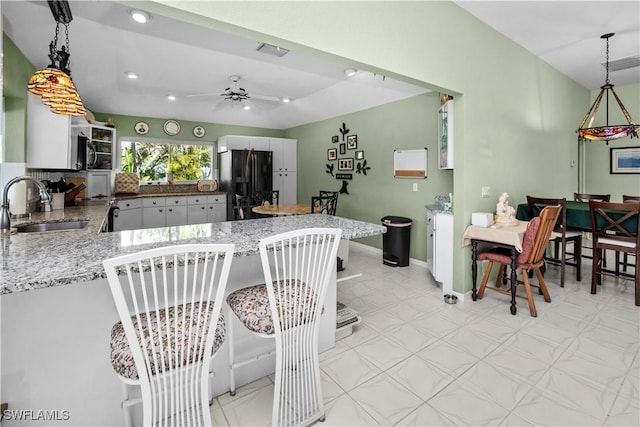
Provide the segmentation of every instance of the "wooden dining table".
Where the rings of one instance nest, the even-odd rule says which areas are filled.
[[[252,212],[263,215],[281,216],[290,215],[305,215],[311,213],[311,204],[279,204],[277,205],[266,205],[256,206],[252,208]]]

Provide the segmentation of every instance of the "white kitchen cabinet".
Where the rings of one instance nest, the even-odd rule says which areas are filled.
[[[297,140],[293,139],[277,138],[270,138],[269,141],[270,145],[270,149],[273,153],[273,171],[278,172],[297,171]]]
[[[273,190],[279,190],[279,204],[297,204],[297,172],[293,171],[281,172],[273,172]]]
[[[249,148],[260,151],[270,151],[270,139],[266,137],[250,137],[250,141]]]
[[[187,197],[183,196],[172,196],[168,197],[165,197],[165,210],[166,218],[165,226],[176,226],[185,224],[187,219]]]
[[[117,203],[119,209],[114,216],[113,231],[131,230],[140,229],[142,228],[142,199],[131,199],[129,200],[122,200]]]
[[[166,216],[165,197],[154,197],[152,198],[147,198],[142,200],[143,208],[143,228],[149,228],[164,227],[166,224]]]
[[[188,206],[187,209],[187,224],[198,224],[207,223],[207,196],[201,195],[194,196],[188,196],[187,201]]]
[[[112,182],[112,172],[107,170],[103,171],[92,170],[87,172],[86,183],[86,197],[91,198],[101,196],[108,196],[111,194]]]
[[[222,222],[226,221],[227,209],[226,194],[219,195],[213,195],[207,196],[207,222],[211,223],[218,222]]]
[[[442,283],[443,293],[450,294],[453,288],[453,215],[449,213],[440,213],[427,210],[427,267],[433,275],[435,280]]]
[[[77,161],[77,143],[72,145],[72,124],[87,124],[83,119],[72,116],[62,115],[51,112],[50,108],[42,103],[41,98],[27,92],[27,126],[26,130],[27,150],[27,160],[26,164],[27,168],[50,169],[78,169]]]
[[[87,159],[87,170],[96,169],[101,169],[112,170],[114,163],[115,141],[116,129],[105,126],[95,125],[86,126],[87,132],[89,148],[87,154],[90,158]]]
[[[250,137],[246,136],[230,135],[226,135],[218,138],[217,142],[218,152],[223,152],[231,150],[246,149],[250,147]]]

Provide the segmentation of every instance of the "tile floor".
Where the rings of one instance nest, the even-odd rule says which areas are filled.
[[[545,275],[553,301],[548,305],[536,294],[537,319],[530,317],[526,300],[518,299],[518,313],[513,317],[509,311],[509,297],[488,290],[483,301],[461,301],[454,305],[444,304],[441,290],[426,269],[420,266],[393,268],[382,265],[380,254],[352,245],[349,261],[351,268],[364,272],[361,278],[338,284],[338,299],[361,313],[362,321],[351,335],[338,341],[335,348],[321,355],[326,421],[315,426],[467,425],[640,426],[640,309],[633,304],[633,281],[606,276],[598,295],[589,294],[591,262],[583,264],[583,282],[575,282],[574,269],[568,266],[566,287],[559,288],[559,267],[550,267]],[[235,397],[225,394],[215,400],[212,412],[214,425],[243,426],[270,426],[273,377],[266,377],[239,389]]]

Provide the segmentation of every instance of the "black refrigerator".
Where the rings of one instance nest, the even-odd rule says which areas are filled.
[[[272,190],[272,151],[259,151],[248,149],[243,150],[230,150],[225,152],[219,153],[219,191],[227,192],[227,220],[235,220],[234,212],[235,198],[236,194],[249,197],[252,201],[257,192],[268,191]]]

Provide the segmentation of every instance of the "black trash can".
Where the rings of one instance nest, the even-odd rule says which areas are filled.
[[[387,232],[383,234],[383,264],[396,267],[403,267],[409,265],[410,235],[412,220],[409,218],[397,216],[386,216],[381,218],[382,224],[387,227]]]

